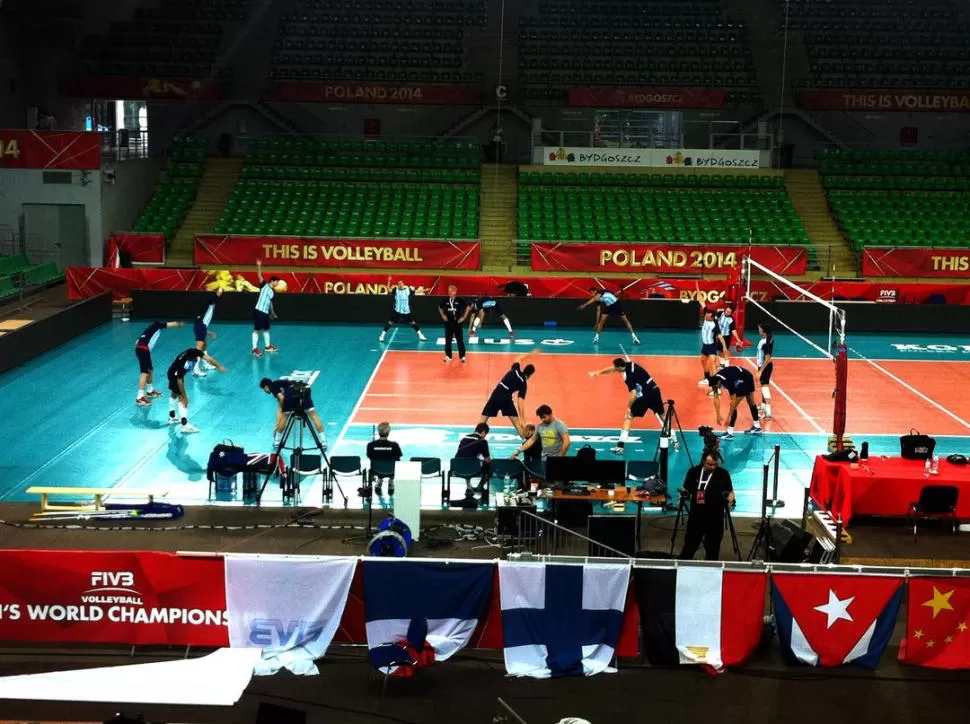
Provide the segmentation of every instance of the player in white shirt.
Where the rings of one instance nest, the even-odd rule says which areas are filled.
[[[278,277],[272,277],[267,281],[263,278],[261,261],[257,259],[257,271],[260,288],[259,295],[254,310],[254,329],[252,335],[252,354],[256,357],[263,356],[258,345],[259,333],[262,332],[266,352],[276,352],[279,348],[271,344],[270,331],[270,323],[271,317],[275,317],[272,301],[277,289],[286,289]]]

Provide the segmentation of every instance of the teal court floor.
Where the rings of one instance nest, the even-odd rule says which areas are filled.
[[[166,489],[170,501],[190,505],[244,505],[238,496],[220,495],[210,501],[204,466],[214,445],[228,439],[252,452],[270,452],[275,401],[258,388],[259,379],[303,372],[314,376],[313,397],[325,425],[330,455],[362,455],[378,421],[387,420],[407,456],[453,457],[460,436],[475,426],[484,400],[516,355],[538,348],[526,410],[547,402],[572,431],[572,452],[587,443],[608,457],[622,419],[625,391],[618,375],[590,379],[585,371],[606,366],[623,348],[650,371],[675,404],[684,434],[680,452],[671,454],[670,490],[679,487],[691,458],[695,463],[703,445],[697,427],[714,424],[712,401],[697,383],[701,375],[696,330],[645,331],[635,349],[625,332],[609,328],[594,347],[589,329],[521,328],[513,340],[491,324],[469,348],[467,365],[443,363],[438,326],[425,328],[430,340],[421,344],[409,328],[395,328],[384,345],[377,342],[380,326],[318,325],[277,322],[272,337],[280,352],[257,359],[250,355],[250,325],[218,322],[211,327],[220,335],[209,351],[229,369],[226,374],[211,372],[205,379],[188,378],[189,418],[201,432],[185,436],[166,424],[167,397],[158,398],[151,408],[135,407],[138,371],[132,343],[149,320],[109,323],[0,376],[0,403],[7,419],[0,443],[0,501],[30,501],[26,489],[38,485]],[[968,452],[970,429],[970,336],[949,337],[910,334],[850,336],[848,431],[857,444],[866,439],[873,454],[898,454],[898,437],[913,428],[937,437],[939,453]],[[815,455],[824,452],[832,421],[833,364],[792,334],[778,333],[773,391],[774,417],[762,435],[739,435],[721,446],[738,494],[738,514],[755,516],[760,510],[763,465],[777,444],[781,450],[779,489],[786,515],[799,516]],[[194,345],[190,327],[164,331],[153,353],[159,390],[165,391],[165,371],[176,354]],[[653,460],[659,443],[656,421],[640,420],[624,456],[630,460]],[[494,457],[509,456],[518,442],[506,420],[493,419],[490,441]],[[321,505],[322,484],[318,477],[303,482],[301,505]],[[438,483],[426,482],[421,493],[424,506],[441,506]],[[353,481],[343,483],[351,507],[362,507]],[[262,504],[282,505],[278,489],[271,485]],[[739,411],[738,429],[750,426],[747,410]],[[460,482],[451,496],[461,496]]]

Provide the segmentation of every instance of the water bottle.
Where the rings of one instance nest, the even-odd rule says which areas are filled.
[[[863,442],[861,446],[860,460],[864,462],[868,460],[869,456],[869,446],[868,442]]]
[[[504,483],[503,490],[506,501],[510,499],[512,492],[512,485],[510,477],[507,473],[504,477]]]
[[[931,474],[938,474],[939,470],[939,455],[934,454],[932,458],[932,463]]]
[[[925,469],[924,476],[927,477],[929,476],[931,469],[931,461],[928,457],[925,461]]]

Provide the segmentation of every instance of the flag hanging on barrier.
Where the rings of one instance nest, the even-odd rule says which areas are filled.
[[[263,655],[254,672],[259,675],[274,674],[284,667],[296,674],[318,674],[314,661],[324,655],[337,630],[344,611],[357,563],[356,558],[330,557],[228,554],[225,563],[225,579],[230,643],[231,647],[257,647],[263,649]]]
[[[970,580],[963,578],[925,578],[915,577],[909,579],[906,627],[905,637],[900,645],[899,660],[906,663],[944,669],[970,669]]]
[[[725,667],[740,664],[752,654],[759,644],[764,629],[763,606],[767,585],[766,572],[733,572],[710,568],[681,567],[677,568],[635,568],[633,574],[641,622],[641,651],[652,665],[703,664],[719,672]]]
[[[851,663],[872,669],[876,667],[890,640],[902,597],[903,579],[899,577],[852,575],[816,575],[776,573],[772,575],[773,594],[778,631],[783,655],[788,663],[805,663],[816,666],[835,666]]]
[[[492,562],[474,563],[454,562],[448,563],[386,560],[366,560],[362,563],[365,624],[368,648],[372,650],[386,645],[400,645],[422,666],[446,660],[468,645],[486,609],[492,589],[494,566]],[[424,640],[413,646],[406,639],[414,621],[420,622]],[[390,672],[399,675],[408,675],[413,672],[407,667]],[[427,624],[426,634],[423,629],[425,620]]]
[[[500,591],[504,638],[504,655],[508,674],[512,676],[542,678],[615,672],[611,665],[619,638],[630,575],[628,563],[608,564],[567,565],[499,561]]]

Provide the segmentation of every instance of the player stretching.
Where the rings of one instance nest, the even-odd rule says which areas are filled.
[[[223,292],[223,288],[219,288],[214,292],[208,295],[205,308],[202,314],[197,316],[194,323],[195,347],[205,353],[208,349],[207,338],[217,339],[216,333],[209,330],[215,307],[216,302]],[[206,371],[215,368],[204,360],[200,360],[196,365],[192,373],[195,377],[206,377]]]
[[[709,378],[714,400],[714,406],[716,413],[717,424],[721,426],[723,419],[720,402],[722,386],[730,395],[730,407],[728,424],[723,439],[733,439],[738,407],[743,398],[747,403],[752,417],[753,426],[744,432],[748,434],[756,434],[762,432],[759,419],[758,410],[754,400],[755,381],[751,370],[734,365],[723,368]]]
[[[522,363],[530,357],[539,354],[540,350],[536,349],[531,352],[520,356],[514,361],[511,367],[494,389],[484,406],[481,414],[480,423],[486,423],[490,417],[497,416],[501,414],[509,418],[517,433],[522,437],[523,433],[520,423],[523,413],[528,381],[535,372],[535,367],[531,364],[521,367]],[[517,404],[513,397],[517,393]]]
[[[589,290],[593,296],[577,308],[581,310],[595,303],[599,305],[597,319],[594,328],[593,344],[599,343],[600,333],[609,317],[613,316],[618,317],[624,323],[631,335],[634,344],[640,344],[639,340],[615,293],[599,288],[594,287]]]
[[[179,354],[174,360],[168,370],[168,384],[170,392],[168,425],[180,424],[180,431],[184,434],[195,433],[199,430],[188,422],[187,413],[189,402],[185,388],[184,381],[186,373],[193,369],[198,360],[203,359],[211,364],[216,369],[222,372],[226,371],[219,362],[206,353],[196,348],[190,348]],[[178,417],[176,417],[176,403],[178,407]]]
[[[275,276],[270,278],[268,282],[263,278],[261,261],[257,259],[257,273],[260,286],[259,295],[254,310],[254,330],[252,334],[252,354],[256,357],[261,357],[262,353],[259,349],[258,344],[259,332],[263,333],[265,352],[276,352],[279,348],[271,344],[270,337],[270,318],[275,316],[272,302],[276,289],[281,286],[281,281]]]
[[[758,327],[760,338],[757,349],[757,360],[759,380],[761,388],[762,408],[765,420],[770,420],[772,416],[770,386],[770,382],[773,371],[773,349],[774,339],[772,330],[769,324],[761,323]]]
[[[718,333],[717,337],[720,359],[720,367],[727,367],[730,363],[730,348],[733,344],[740,353],[743,349],[743,344],[736,327],[736,321],[733,315],[733,304],[728,302],[717,320]]]
[[[379,338],[379,342],[384,342],[386,333],[397,323],[406,323],[411,325],[420,341],[426,341],[426,337],[421,331],[419,325],[413,319],[411,311],[411,300],[415,294],[414,288],[407,285],[400,279],[394,287],[390,289],[390,293],[393,298],[393,308],[390,319],[386,322]],[[390,288],[390,278],[387,284]]]
[[[633,419],[645,417],[647,412],[652,412],[663,430],[665,419],[665,407],[660,388],[651,376],[643,367],[623,358],[614,358],[612,366],[600,370],[588,372],[590,377],[615,373],[621,374],[629,394],[619,441],[611,451],[618,454],[623,453],[625,444],[629,439],[629,434]],[[679,441],[675,435],[672,441],[675,449],[679,448]]]
[[[162,330],[166,329],[182,327],[184,322],[163,322],[157,321],[147,327],[136,341],[135,352],[139,365],[140,372],[136,400],[136,405],[143,406],[150,406],[152,398],[161,397],[161,393],[153,388],[153,366],[151,354]]]
[[[515,337],[510,321],[504,312],[499,302],[492,297],[484,296],[476,299],[471,306],[471,315],[468,334],[470,343],[477,341],[477,332],[479,328],[488,314],[495,314],[499,316],[508,331],[510,339]]]
[[[704,308],[700,334],[701,338],[701,345],[700,356],[704,377],[699,381],[699,385],[709,385],[709,379],[717,370],[716,358],[718,347],[715,340],[717,325],[714,319],[713,309]]]

